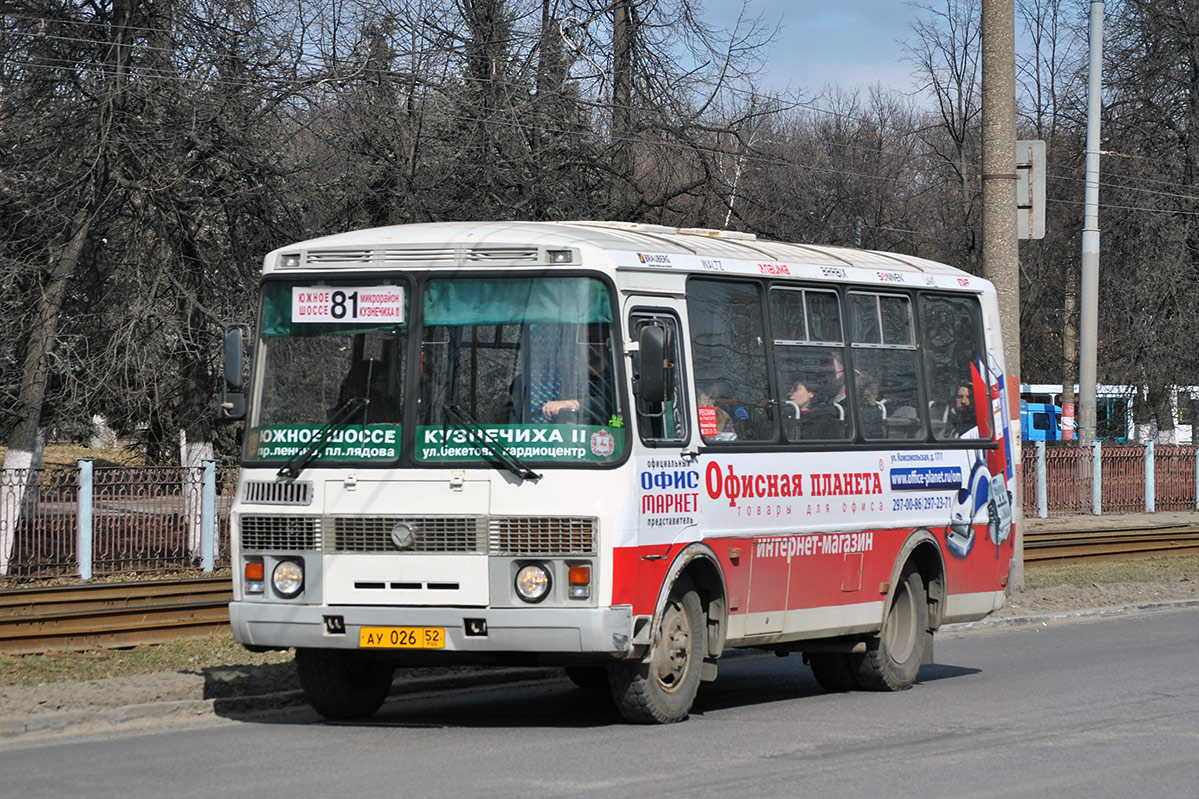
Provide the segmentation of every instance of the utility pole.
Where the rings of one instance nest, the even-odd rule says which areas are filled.
[[[1098,215],[1100,135],[1103,1],[1092,0],[1090,8],[1089,61],[1086,150],[1084,227],[1082,237],[1080,330],[1079,337],[1079,447],[1092,447],[1096,434],[1096,391],[1100,236]]]
[[[1015,25],[1014,0],[982,0],[982,102],[983,276],[994,284],[997,293],[1001,328],[1004,339],[1004,377],[1009,404],[1003,411],[1010,418],[1011,445],[1018,482],[1021,467],[1018,405],[1020,365],[1019,278],[1015,150]],[[1015,546],[1009,584],[1010,591],[1023,588],[1023,522],[1020,501],[1015,501],[1013,510],[1016,523]]]

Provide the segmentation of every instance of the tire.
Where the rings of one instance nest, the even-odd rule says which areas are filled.
[[[849,655],[845,653],[822,653],[806,653],[805,659],[819,685],[826,691],[832,693],[838,693],[856,690],[858,686],[853,667],[850,662]]]
[[[923,662],[928,622],[927,598],[922,578],[916,570],[906,569],[897,587],[880,633],[867,639],[867,652],[848,656],[857,684],[863,689],[877,691],[900,691],[911,687]]]
[[[351,650],[297,648],[295,658],[297,671],[306,699],[317,713],[329,719],[353,719],[370,717],[380,708],[389,693],[394,673],[394,667],[379,660],[371,655]]]
[[[607,693],[609,689],[608,674],[606,667],[602,666],[573,666],[565,666],[566,675],[574,685],[583,690],[594,693]]]
[[[705,650],[706,622],[697,592],[687,586],[676,584],[663,611],[651,650],[645,659],[639,662],[611,664],[608,668],[609,686],[618,710],[626,720],[636,723],[676,723],[686,718],[694,701],[699,685]]]

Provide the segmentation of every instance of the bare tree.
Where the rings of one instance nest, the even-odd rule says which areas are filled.
[[[956,183],[960,188],[956,193],[957,212],[945,221],[942,231],[954,249],[962,254],[958,265],[977,273],[981,270],[981,247],[977,231],[981,208],[981,186],[978,166],[981,162],[980,139],[981,100],[980,47],[981,26],[979,0],[942,0],[942,2],[916,5],[920,13],[913,25],[913,40],[907,44],[909,56],[923,82],[922,88],[936,103],[935,118],[919,132],[932,158],[929,169],[935,181]]]

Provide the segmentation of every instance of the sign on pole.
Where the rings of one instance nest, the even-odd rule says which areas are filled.
[[[1015,153],[1017,181],[1016,194],[1019,239],[1042,239],[1045,234],[1045,196],[1046,190],[1045,167],[1046,150],[1044,140],[1017,140]]]

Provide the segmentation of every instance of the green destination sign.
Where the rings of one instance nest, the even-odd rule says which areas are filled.
[[[580,462],[604,463],[617,459],[624,450],[626,433],[623,428],[576,425],[486,425],[481,427],[482,433],[518,459],[532,461]],[[435,426],[422,426],[417,428],[417,445],[416,458],[420,461],[476,461],[489,455],[487,450],[472,433],[462,428]]]
[[[373,424],[339,427],[327,433],[325,442],[315,457],[314,461],[395,461],[400,455],[401,426],[392,424]],[[291,458],[309,446],[318,435],[323,426],[311,425],[268,425],[254,428],[250,434],[250,454],[253,459],[283,461]]]

